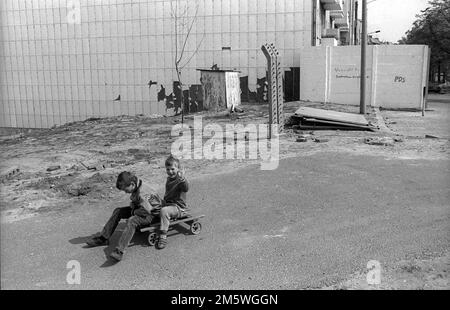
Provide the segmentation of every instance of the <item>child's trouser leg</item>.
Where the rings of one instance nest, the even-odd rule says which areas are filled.
[[[130,217],[127,221],[126,227],[121,236],[118,243],[117,249],[123,253],[126,248],[133,237],[137,228],[141,226],[146,226],[151,224],[152,220],[152,216],[150,215],[145,217],[135,216]]]
[[[160,236],[157,244],[157,248],[160,249],[166,248],[165,247],[167,243],[167,234],[171,219],[175,219],[179,217],[180,213],[178,207],[173,205],[169,205],[162,208],[160,212],[161,223],[160,226]]]
[[[163,207],[160,212],[160,216],[161,220],[160,229],[161,233],[167,233],[171,219],[175,219],[179,217],[180,213],[178,207],[174,205],[169,205]]]
[[[125,219],[131,217],[131,213],[132,211],[131,207],[121,207],[114,210],[112,215],[104,227],[101,233],[101,236],[106,239],[109,239],[112,235],[121,219]]]

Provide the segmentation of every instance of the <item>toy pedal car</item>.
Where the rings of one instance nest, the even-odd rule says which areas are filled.
[[[195,216],[187,215],[187,216],[171,221],[169,225],[169,228],[174,225],[182,223],[186,223],[189,227],[192,234],[197,235],[201,232],[202,226],[198,220],[206,215],[201,215]],[[147,239],[150,246],[154,246],[158,239],[158,235],[156,231],[160,226],[159,222],[140,229],[141,232],[149,232],[148,239]]]

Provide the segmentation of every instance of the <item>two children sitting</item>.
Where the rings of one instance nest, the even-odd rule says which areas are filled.
[[[150,225],[155,218],[160,217],[160,232],[158,241],[156,245],[157,249],[162,249],[166,247],[167,243],[167,233],[169,228],[170,220],[182,217],[189,211],[186,204],[186,193],[189,188],[188,182],[184,175],[184,169],[181,169],[179,160],[171,155],[165,161],[166,172],[168,176],[166,183],[164,199],[163,200],[151,189],[142,184],[142,180],[138,179],[134,174],[126,171],[120,173],[117,179],[116,186],[119,190],[131,195],[130,198],[131,201],[130,206],[116,208],[104,227],[100,235],[89,240],[87,244],[92,247],[97,246],[108,245],[111,237],[121,219],[128,219],[126,227],[121,236],[117,246],[110,256],[117,261],[122,260],[123,255],[137,228]]]

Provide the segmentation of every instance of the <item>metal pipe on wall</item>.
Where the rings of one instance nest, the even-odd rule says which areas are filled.
[[[361,48],[361,70],[360,87],[360,114],[366,114],[366,61],[367,39],[367,0],[362,0],[362,25]]]
[[[317,32],[317,0],[312,0],[312,26],[311,37],[312,41],[311,44],[312,46],[316,46]]]
[[[355,16],[354,20],[355,22],[353,32],[354,30],[354,44],[357,45],[360,43],[358,37],[358,5],[359,5],[358,1],[355,1],[355,7],[354,12],[355,10]]]

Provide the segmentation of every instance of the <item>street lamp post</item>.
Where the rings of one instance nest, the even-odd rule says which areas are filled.
[[[367,0],[362,0],[363,3],[362,8],[362,26],[361,49],[361,68],[360,89],[360,114],[366,114],[366,76],[366,61],[367,39]]]

